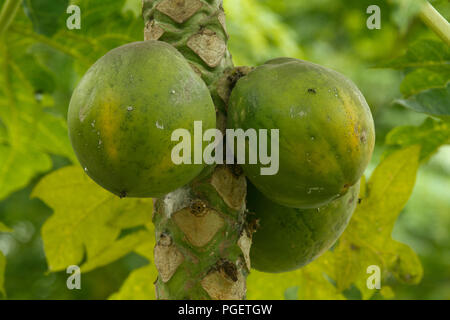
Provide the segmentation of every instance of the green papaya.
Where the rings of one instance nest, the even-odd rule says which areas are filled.
[[[188,183],[196,177],[204,168],[204,164],[175,164],[171,156],[172,150],[179,142],[170,140],[175,129],[187,129],[191,135],[191,145],[194,146],[194,121],[202,121],[203,130],[216,128],[216,117],[215,108],[207,86],[193,70],[183,56],[173,47],[163,42],[155,41],[131,43],[114,49],[101,58],[88,70],[75,90],[71,99],[68,114],[68,123],[70,140],[80,163],[91,178],[104,188],[121,197],[159,197]]]
[[[333,245],[345,229],[357,205],[359,192],[359,181],[348,190],[346,194],[324,206],[314,209],[300,209],[285,207],[277,204],[270,200],[258,191],[253,185],[249,184],[247,204],[249,212],[253,213],[259,222],[259,226],[254,234],[250,254],[252,268],[263,272],[276,273],[291,271],[306,265],[321,255]]]
[[[315,64],[291,58],[278,58],[258,67],[238,81],[231,94],[228,110],[228,128],[232,129],[279,130],[279,169],[276,175],[261,175],[262,164],[243,164],[243,170],[252,183],[268,198],[284,206],[299,208],[315,208],[324,205],[343,194],[360,179],[371,158],[375,140],[374,125],[370,109],[363,95],[351,81],[337,72]],[[249,147],[248,140],[246,146],[248,155]]]

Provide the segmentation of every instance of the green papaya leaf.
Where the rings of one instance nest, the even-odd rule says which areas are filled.
[[[36,43],[29,48],[29,52],[38,64],[47,70],[54,79],[57,79],[54,90],[52,94],[54,105],[53,112],[66,118],[68,106],[69,104],[73,89],[75,87],[78,77],[74,69],[74,63],[71,58],[57,50],[44,44]]]
[[[5,281],[4,274],[6,266],[6,259],[2,252],[0,250],[0,297],[4,296],[5,298],[6,294],[4,287],[4,279]]]
[[[150,232],[146,231],[138,231],[124,237],[116,241],[97,254],[97,255],[83,264],[81,268],[82,272],[88,272],[96,268],[104,266],[121,258],[127,254],[131,252],[138,247],[143,243],[148,242],[154,244],[154,234]]]
[[[314,299],[327,300],[342,300],[344,297],[326,276],[323,262],[327,263],[327,259],[320,258],[319,260],[301,269],[290,272],[277,274],[267,273],[252,270],[247,280],[247,299],[252,300],[266,299],[275,300],[281,300],[285,298],[285,289],[293,286],[298,287],[297,295],[299,300],[310,300]]]
[[[439,88],[431,89],[423,91],[418,94],[414,95],[407,99],[399,99],[394,102],[398,104],[415,111],[445,118],[443,119],[450,117],[450,82],[443,88]]]
[[[295,271],[281,274],[270,274],[252,271],[248,279],[248,299],[282,299],[284,291],[287,287],[299,286],[298,299],[344,299],[344,292],[354,284],[361,293],[363,299],[368,299],[374,294],[374,290],[367,287],[368,266],[377,266],[381,269],[382,289],[384,285],[383,281],[389,276],[394,276],[398,281],[410,284],[418,283],[423,275],[422,267],[416,254],[407,246],[392,239],[391,235],[393,227],[397,218],[410,196],[414,186],[416,174],[419,164],[420,146],[414,145],[394,152],[383,160],[375,170],[367,184],[360,187],[364,192],[361,202],[357,207],[348,226],[335,247],[307,266]]]
[[[152,261],[153,259],[153,252],[155,244],[154,242],[149,241],[143,243],[138,247],[136,248],[135,252],[147,259],[147,260]],[[153,223],[150,222],[149,224],[151,224],[151,228],[148,227],[148,229],[154,228],[153,227]]]
[[[438,121],[428,117],[421,126],[400,126],[393,129],[386,137],[386,145],[389,147],[385,155],[386,156],[390,154],[395,150],[416,144],[421,144],[421,150],[420,161],[427,161],[431,156],[435,154],[442,145],[450,144],[450,124],[443,121]]]
[[[66,122],[61,117],[55,116],[41,109],[41,107],[31,100],[29,105],[25,100],[22,108],[5,109],[7,103],[3,104],[0,98],[0,118],[4,119],[8,132],[8,139],[6,143],[0,144],[0,199],[3,199],[11,193],[24,187],[28,184],[33,177],[40,173],[43,173],[51,169],[52,163],[49,154],[55,154],[67,157],[74,162],[77,162],[68,138]]]
[[[284,300],[284,293],[285,289],[292,286],[297,284],[296,280],[297,281],[300,275],[299,272],[294,272],[278,274],[274,274],[259,272],[261,271],[251,270],[250,274],[247,279],[247,299],[252,300],[268,299],[271,300]]]
[[[44,44],[61,52],[74,59],[75,66],[80,74],[84,73],[95,61],[110,50],[121,45],[131,42],[143,40],[143,19],[132,14],[128,14],[122,10],[125,5],[125,0],[104,0],[100,1],[86,0],[81,0],[76,3],[79,7],[81,12],[81,29],[77,30],[70,30],[64,25],[60,26],[53,35],[43,34],[36,33],[30,25],[22,20],[16,21],[10,28],[10,33],[37,43]],[[64,12],[61,17],[69,17]],[[49,0],[41,0],[39,1],[50,2]]]
[[[411,44],[406,53],[403,55],[379,66],[388,68],[403,69],[406,74],[400,88],[404,98],[396,100],[395,103],[404,107],[423,113],[444,118],[450,117],[450,49],[445,43],[438,41],[426,39],[422,39]]]
[[[142,19],[121,11],[125,2],[121,0],[110,0],[98,1],[82,0],[77,2],[82,11],[83,26],[81,30],[68,30],[64,24],[55,23],[57,15],[64,19],[68,1],[60,1],[55,5],[54,1],[42,0],[28,0],[23,4],[30,19],[19,9],[11,25],[0,42],[0,63],[2,70],[0,77],[0,200],[29,184],[34,177],[50,170],[52,166],[50,154],[60,155],[76,163],[76,158],[71,148],[67,133],[66,114],[70,96],[78,77],[74,70],[82,73],[101,56],[114,47],[142,39]],[[100,17],[97,12],[103,12]]]
[[[416,41],[411,44],[405,54],[390,61],[378,65],[378,67],[398,69],[417,68],[445,67],[449,65],[450,61],[450,48],[444,43],[440,41],[428,39],[422,39]]]
[[[148,239],[147,234],[142,233],[132,234],[119,240],[120,228],[114,224],[115,219],[121,221],[128,220],[125,215],[132,215],[137,223],[143,225],[151,221],[152,207],[152,200],[134,199],[120,199],[97,185],[77,166],[71,166],[55,171],[43,178],[34,189],[32,195],[41,199],[54,210],[54,214],[46,221],[42,228],[42,236],[46,255],[50,271],[59,271],[64,269],[68,266],[80,264],[86,254],[86,261],[85,268],[89,270],[113,261],[134,250],[144,239]]]
[[[26,14],[32,22],[35,31],[40,34],[51,36],[64,24],[66,15],[65,16],[66,10],[69,4],[69,0],[60,0],[56,1],[52,0],[24,0],[23,3],[24,10]]]
[[[284,294],[285,300],[297,300],[298,298],[298,286],[293,286],[295,287],[290,287],[285,290]]]
[[[439,68],[432,68],[424,69],[426,68],[417,69],[407,74],[401,83],[400,90],[404,97],[406,98],[419,93],[426,90],[431,89],[445,88],[450,79],[450,64]]]
[[[137,269],[133,271],[125,281],[119,291],[113,294],[108,298],[111,300],[156,300],[154,283],[157,277],[157,272],[156,268],[152,265],[148,265]]]
[[[48,171],[51,167],[51,159],[46,155],[42,153],[30,146],[29,148],[4,145],[0,145],[0,199],[6,198],[9,194],[26,186],[29,182],[36,174]]]
[[[26,78],[34,88],[36,92],[42,93],[46,92],[51,93],[55,90],[55,80],[52,74],[44,67],[40,65],[36,62],[31,54],[27,54],[21,59],[21,63],[20,67]]]
[[[11,42],[4,42],[0,47],[0,63],[5,66],[0,77],[0,118],[2,130],[2,142],[0,146],[0,199],[6,198],[9,194],[26,186],[31,180],[36,175],[50,170],[52,165],[49,153],[65,156],[75,162],[75,158],[69,142],[65,120],[60,117],[55,117],[44,109],[48,106],[43,103],[42,97],[37,95],[37,91],[32,80],[30,80],[22,70],[31,65],[30,56],[22,54],[26,49],[28,41],[20,41],[16,38],[10,38]],[[35,71],[43,68],[36,67]]]
[[[395,297],[395,294],[393,290],[390,286],[383,286],[380,290],[381,295],[386,299],[391,299]]]
[[[154,283],[158,275],[157,269],[154,264],[150,263],[150,264],[135,270],[134,269],[122,285],[119,291],[111,295],[108,299],[115,300],[153,300],[156,298],[155,293],[155,288]],[[151,241],[143,242],[140,246],[136,248],[135,252],[146,258],[149,262],[153,262],[154,236]]]
[[[10,228],[0,221],[0,232],[12,232],[12,229]]]
[[[0,250],[0,297],[4,296],[5,298],[6,294],[4,287],[4,274],[6,266],[6,259],[2,252]],[[3,232],[12,232],[12,229],[11,229],[3,223],[0,220],[0,233]]]
[[[392,239],[391,234],[396,220],[412,193],[419,164],[420,146],[414,145],[395,152],[383,160],[375,170],[367,184],[367,195],[358,206],[349,225],[332,253],[332,259],[337,264],[329,275],[336,281],[336,285],[341,291],[347,289],[353,282],[360,289],[364,298],[368,298],[373,294],[373,290],[369,289],[366,284],[368,267],[373,265],[379,267],[383,276],[392,273],[398,281],[415,284],[421,280],[423,271],[419,260],[415,253],[408,247]]]

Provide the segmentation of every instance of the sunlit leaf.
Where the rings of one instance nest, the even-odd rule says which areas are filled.
[[[350,223],[332,254],[336,266],[329,275],[335,280],[337,287],[341,290],[347,289],[354,282],[362,293],[364,298],[369,298],[373,291],[368,290],[366,283],[368,277],[367,267],[374,265],[381,269],[382,275],[393,274],[398,281],[415,284],[420,281],[423,271],[419,260],[415,253],[407,246],[392,239],[391,235],[396,219],[408,200],[412,192],[419,164],[420,146],[411,146],[395,152],[382,161],[375,170],[367,184],[367,195],[358,206]]]
[[[300,277],[299,272],[293,273],[273,274],[260,272],[255,270],[251,270],[250,274],[247,279],[247,299],[252,300],[266,299],[273,300],[284,300],[284,293],[285,289],[292,286],[297,284],[296,280]]]
[[[0,199],[4,198],[12,192],[20,189],[26,186],[33,177],[40,173],[43,173],[51,169],[52,163],[49,154],[54,154],[64,156],[76,162],[75,156],[72,149],[68,138],[66,122],[61,118],[53,115],[41,109],[39,105],[32,101],[24,101],[21,108],[4,109],[9,105],[3,104],[0,99],[0,118],[3,118],[8,131],[8,139],[6,143],[0,144]]]
[[[395,221],[409,198],[413,189],[419,164],[420,147],[415,145],[395,152],[382,161],[373,173],[366,186],[361,188],[365,193],[352,218],[346,230],[333,250],[325,253],[316,261],[296,271],[279,274],[270,274],[252,271],[248,280],[248,293],[249,299],[282,299],[285,287],[299,286],[298,299],[344,299],[343,292],[354,285],[358,288],[362,295],[363,299],[368,299],[374,294],[374,290],[367,288],[367,280],[370,275],[366,272],[368,267],[374,265],[380,267],[382,279],[393,275],[398,281],[410,284],[415,284],[419,282],[423,273],[421,264],[415,253],[407,246],[392,239],[391,234]]]
[[[387,299],[391,299],[395,297],[395,294],[391,287],[387,286],[383,286],[380,290],[381,295],[385,298]]]
[[[32,177],[39,173],[47,171],[51,168],[51,161],[50,157],[37,150],[31,146],[29,148],[23,147],[22,148],[5,145],[0,145],[0,199],[3,199],[11,193],[24,187],[28,184]]]
[[[247,281],[247,297],[249,300],[268,299],[281,300],[285,298],[285,289],[294,286],[298,287],[297,295],[298,299],[305,300],[319,299],[324,300],[344,299],[344,297],[330,281],[326,277],[324,264],[328,263],[322,256],[319,260],[301,269],[290,272],[277,274],[267,273],[252,270]]]
[[[401,99],[394,101],[398,104],[415,111],[445,118],[450,116],[450,81],[445,88],[429,89],[430,90],[423,91],[418,94],[414,95],[407,99]]]
[[[60,155],[69,159],[73,162],[77,162],[69,142],[66,123],[66,116],[69,98],[79,76],[100,57],[112,48],[133,41],[142,39],[143,21],[128,11],[122,12],[125,0],[111,0],[97,1],[83,0],[76,3],[82,8],[82,30],[68,30],[65,25],[56,23],[56,14],[64,19],[67,1],[60,1],[55,5],[54,1],[40,0],[27,0],[24,5],[33,25],[21,9],[0,43],[0,63],[2,70],[0,77],[0,200],[28,185],[34,177],[50,170],[52,166],[50,154]]]
[[[127,220],[120,216],[130,215],[143,220],[135,223],[145,224],[151,219],[152,201],[140,199],[120,199],[98,186],[84,173],[82,169],[77,166],[60,169],[43,178],[35,188],[32,195],[41,199],[54,210],[54,214],[46,221],[42,228],[42,236],[46,255],[50,271],[57,271],[65,269],[69,265],[80,264],[86,254],[87,270],[120,257],[129,252],[133,251],[137,246],[136,242],[143,234],[118,239],[121,228],[113,225],[113,221],[117,218]],[[146,215],[139,212],[144,211]]]
[[[155,288],[154,283],[158,274],[156,267],[152,262],[153,261],[154,237],[152,240],[143,242],[140,246],[136,248],[135,252],[146,258],[150,263],[150,264],[135,270],[134,269],[122,285],[119,291],[111,295],[108,299],[115,300],[153,300],[156,298],[155,293]]]
[[[111,300],[155,300],[155,288],[154,283],[157,277],[157,271],[153,264],[148,266],[142,267],[133,271],[125,281],[119,291],[113,294],[108,298]]]
[[[140,246],[135,249],[135,252],[147,259],[147,260],[152,261],[153,257],[153,253],[154,247],[155,246],[154,241],[149,241],[142,243]]]
[[[143,243],[148,242],[154,244],[154,234],[148,231],[138,231],[117,240],[113,243],[100,252],[94,257],[88,260],[81,268],[82,272],[88,272],[96,268],[104,266],[121,258],[127,254],[131,252],[138,247]]]
[[[293,286],[295,287],[290,287],[286,289],[284,294],[285,300],[297,300],[298,298],[298,286]]]

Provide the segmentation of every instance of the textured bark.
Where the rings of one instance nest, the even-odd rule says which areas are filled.
[[[154,253],[154,259],[159,275],[155,283],[158,299],[244,299],[246,292],[245,281],[251,266],[249,255],[252,232],[246,223],[245,214],[246,180],[239,167],[221,165],[216,167],[209,167],[192,183],[171,193],[160,199],[154,199],[155,209],[153,219],[156,231],[156,245]],[[143,13],[145,24],[144,35],[146,40],[158,40],[168,42],[179,50],[208,86],[216,108],[218,128],[225,132],[227,104],[231,90],[237,80],[251,69],[246,67],[234,68],[227,46],[228,35],[226,30],[225,15],[222,6],[222,0],[143,0]]]

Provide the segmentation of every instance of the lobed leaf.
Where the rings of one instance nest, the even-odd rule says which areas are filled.
[[[423,273],[421,264],[415,253],[407,246],[392,239],[391,235],[396,219],[408,200],[415,184],[415,179],[419,164],[420,146],[414,145],[395,151],[383,160],[375,170],[367,184],[362,181],[361,189],[364,193],[351,221],[335,247],[307,266],[295,271],[281,274],[270,274],[252,271],[248,279],[248,299],[283,299],[284,288],[299,286],[298,299],[345,299],[344,292],[353,285],[360,290],[363,299],[368,299],[374,294],[374,290],[368,288],[367,283],[368,276],[367,267],[373,265],[380,266],[382,279],[382,289],[386,286],[384,281],[391,276],[395,277],[398,281],[413,284],[419,282]],[[392,290],[384,289],[384,293],[388,297],[392,297]]]
[[[34,0],[25,0],[24,11],[20,10],[0,43],[0,63],[2,70],[0,77],[0,200],[29,184],[34,177],[50,170],[52,166],[50,154],[60,155],[76,163],[76,158],[71,148],[67,133],[66,116],[70,96],[78,77],[75,70],[81,74],[100,57],[112,48],[130,42],[142,39],[143,20],[122,10],[125,0],[105,0],[101,1],[83,0],[76,2],[81,9],[82,19],[82,30],[68,30],[63,22],[66,17],[65,11],[68,1],[64,1]]]
[[[367,185],[367,194],[356,210],[350,223],[332,254],[332,258],[335,262],[335,267],[330,275],[336,282],[337,287],[342,291],[348,288],[353,282],[359,288],[364,298],[369,298],[373,293],[366,284],[368,266],[375,265],[380,268],[384,279],[387,275],[392,273],[397,280],[409,283],[417,283],[422,277],[423,271],[419,260],[414,252],[408,247],[392,239],[391,234],[396,220],[412,193],[419,164],[420,146],[414,145],[395,152],[383,160],[373,173]]]
[[[0,200],[6,198],[9,194],[26,186],[36,174],[45,172],[50,169],[52,164],[49,156],[41,152],[32,146],[27,147],[23,146],[17,147],[16,146],[0,145]]]
[[[116,241],[109,246],[105,248],[101,251],[94,257],[90,259],[85,263],[81,267],[82,272],[88,272],[96,268],[104,266],[121,258],[127,254],[131,252],[138,247],[143,243],[148,242],[154,244],[154,234],[147,231],[138,231],[124,237]]]
[[[98,186],[77,166],[71,166],[56,171],[43,178],[33,190],[32,196],[39,198],[52,208],[54,213],[44,224],[42,228],[42,236],[50,272],[64,270],[67,266],[80,264],[86,255],[85,269],[90,270],[115,260],[134,250],[144,239],[149,240],[147,233],[137,232],[121,239],[118,238],[121,230],[114,221],[129,220],[123,216],[131,215],[135,220],[135,224],[143,225],[151,221],[152,205],[151,199],[120,199]]]

